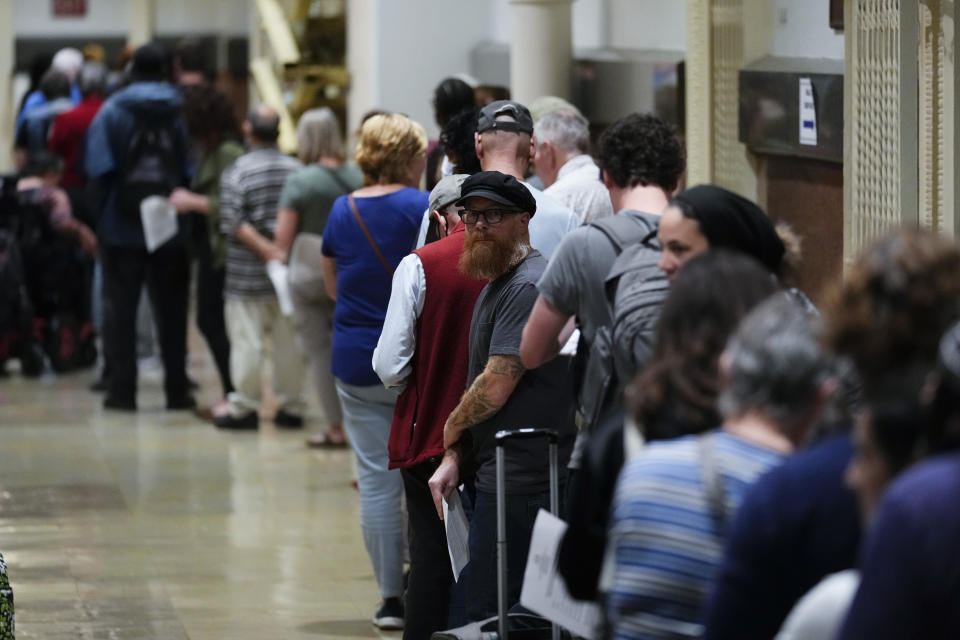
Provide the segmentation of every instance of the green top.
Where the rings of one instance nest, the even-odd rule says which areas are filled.
[[[220,217],[219,213],[220,191],[220,176],[238,158],[244,154],[244,149],[239,143],[232,141],[224,141],[212,152],[203,157],[195,175],[191,187],[193,191],[208,198],[209,202],[209,211],[206,217],[208,234],[211,247],[213,268],[218,269],[224,268],[226,259],[226,239],[220,231]]]
[[[327,168],[317,164],[311,164],[296,172],[287,178],[280,197],[280,209],[291,209],[298,214],[297,233],[306,232],[322,235],[333,203],[338,197],[363,186],[363,177],[361,171],[355,165],[345,165],[335,168]],[[340,185],[331,174],[335,174],[345,185]],[[350,189],[345,191],[344,186]]]

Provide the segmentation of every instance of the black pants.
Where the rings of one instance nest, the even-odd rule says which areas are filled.
[[[401,471],[404,485],[409,521],[410,574],[406,592],[404,640],[428,640],[433,632],[446,629],[451,588],[453,580],[443,522],[439,518],[427,482],[439,465],[438,457]]]
[[[225,278],[225,267],[214,268],[212,262],[212,251],[206,233],[205,221],[202,230],[205,235],[194,243],[194,252],[197,262],[197,285],[196,318],[197,327],[205,339],[211,352],[220,377],[225,396],[234,390],[230,375],[230,346],[225,322],[223,293]]]
[[[189,264],[185,248],[174,241],[149,254],[145,249],[102,247],[101,252],[107,318],[104,337],[110,366],[108,392],[108,397],[117,402],[135,404],[137,384],[136,325],[137,307],[144,281],[147,287],[159,339],[165,375],[164,390],[168,403],[179,401],[189,394],[185,368]]]

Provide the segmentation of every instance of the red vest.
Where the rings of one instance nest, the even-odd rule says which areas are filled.
[[[464,225],[460,223],[449,236],[415,251],[422,263],[426,282],[426,293],[424,306],[416,325],[416,346],[412,360],[412,371],[396,404],[388,444],[389,468],[407,468],[443,453],[443,426],[465,391],[468,371],[469,328],[475,303],[486,282],[469,278],[458,271],[457,266],[465,241]]]

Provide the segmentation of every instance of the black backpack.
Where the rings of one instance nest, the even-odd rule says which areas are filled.
[[[139,221],[141,201],[150,196],[168,196],[174,188],[180,184],[181,179],[176,126],[177,120],[173,118],[162,120],[138,118],[136,128],[130,139],[124,159],[119,184],[119,204],[121,212],[126,216],[132,216]]]

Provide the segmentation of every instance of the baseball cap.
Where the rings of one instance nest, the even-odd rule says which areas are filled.
[[[528,188],[512,176],[496,171],[483,171],[472,175],[466,179],[460,187],[461,197],[455,204],[462,205],[468,198],[477,197],[482,197],[500,204],[527,212],[532,216],[535,214],[537,205],[534,197]]]
[[[476,130],[477,134],[490,130],[498,130],[516,132],[523,132],[533,135],[533,121],[529,110],[522,104],[508,100],[498,100],[485,106],[480,110]],[[510,116],[514,121],[496,119],[501,116]]]
[[[455,174],[453,175],[445,176],[434,186],[429,195],[429,211],[439,210],[456,201],[461,197],[461,185],[470,174]]]

